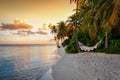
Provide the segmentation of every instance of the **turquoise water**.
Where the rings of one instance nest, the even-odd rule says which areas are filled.
[[[43,74],[45,72],[54,64],[56,63],[58,59],[57,57],[58,55],[56,50],[57,50],[56,46],[54,45],[1,45],[0,48],[0,80],[35,80],[40,79],[40,78]]]

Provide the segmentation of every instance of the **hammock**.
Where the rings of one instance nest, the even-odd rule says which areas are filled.
[[[101,39],[98,43],[91,47],[86,46],[84,45],[80,42],[79,41],[79,45],[81,49],[81,50],[86,51],[90,51],[95,49],[101,44],[102,40]]]

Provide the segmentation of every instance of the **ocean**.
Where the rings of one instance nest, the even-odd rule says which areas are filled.
[[[14,44],[10,45],[6,44],[8,45],[3,44],[5,45],[0,45],[0,80],[39,80],[46,71],[58,61],[59,57],[58,52],[57,54],[57,49],[56,45],[50,45],[44,44],[40,45],[39,43],[39,45],[33,44],[22,45],[18,45]]]

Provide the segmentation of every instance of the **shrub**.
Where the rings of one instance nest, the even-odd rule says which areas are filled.
[[[70,40],[71,39],[66,39],[62,44],[63,48],[64,47],[69,44]]]
[[[73,36],[71,40],[70,38],[70,41],[66,48],[65,49],[66,52],[69,53],[77,53],[77,49],[76,45],[75,36]]]

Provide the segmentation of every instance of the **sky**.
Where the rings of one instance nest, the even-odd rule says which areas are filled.
[[[55,24],[59,22],[60,21],[64,21],[70,16],[73,14],[73,9],[75,8],[75,4],[70,4],[70,0],[0,0],[0,25],[1,23],[8,24],[14,24],[16,19],[20,23],[28,24],[32,26],[31,32],[37,32],[38,28],[45,28],[49,24]],[[33,44],[50,43],[49,40],[54,38],[52,34],[50,34],[50,30],[47,28],[46,29],[42,29],[42,31],[47,33],[46,35],[42,34],[38,34],[22,36],[20,35],[12,35],[19,32],[16,32],[19,30],[20,32],[20,29],[12,30],[14,29],[8,29],[0,30],[0,44]],[[16,27],[15,25],[14,27]]]

